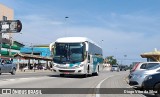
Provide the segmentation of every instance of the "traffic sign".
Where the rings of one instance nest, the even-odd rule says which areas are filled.
[[[20,20],[6,20],[4,21],[0,21],[0,33],[17,33],[21,31],[22,29],[22,24]]]

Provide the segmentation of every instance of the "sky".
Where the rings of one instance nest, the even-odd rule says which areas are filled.
[[[113,56],[118,59],[118,62],[124,64],[129,64],[136,61],[145,61],[147,59],[141,58],[140,54],[147,52],[153,51],[155,48],[160,49],[160,43],[159,45],[160,37],[160,4],[160,0],[0,0],[0,3],[5,5],[13,9],[14,9],[14,18],[22,21],[23,27],[21,32],[22,34],[15,33],[13,39],[19,41],[27,45],[34,44],[49,44],[57,39],[57,38],[64,37],[74,36],[87,37],[94,41],[98,44],[103,48],[103,53],[104,57],[109,56]]]

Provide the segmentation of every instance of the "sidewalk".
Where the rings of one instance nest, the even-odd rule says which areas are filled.
[[[24,70],[20,71],[22,70],[17,70],[16,73],[36,73],[49,72],[53,72],[50,70],[34,70],[36,71],[32,70],[28,70],[22,71]]]
[[[104,67],[103,70],[106,71],[110,71],[111,69],[111,67]]]

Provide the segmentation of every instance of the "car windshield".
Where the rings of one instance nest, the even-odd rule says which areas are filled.
[[[148,68],[148,70],[152,70],[160,67],[160,63],[159,65],[157,65],[151,68]]]
[[[62,64],[69,63],[82,62],[84,60],[85,44],[86,43],[56,43],[54,49],[54,56],[53,61],[56,63],[60,63]]]
[[[117,67],[119,66],[114,65],[111,67]]]

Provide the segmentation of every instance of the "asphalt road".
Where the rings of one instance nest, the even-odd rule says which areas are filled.
[[[37,94],[39,95],[34,94],[26,95],[28,94],[23,95],[13,94],[15,95],[9,94],[4,94],[0,95],[0,97],[154,97],[153,95],[135,94],[100,94],[90,93],[91,90],[92,92],[94,88],[130,88],[126,81],[126,78],[129,72],[128,71],[114,72],[103,70],[104,71],[100,72],[99,76],[93,76],[85,78],[83,78],[79,76],[70,76],[60,77],[57,75],[55,75],[51,72],[47,72],[29,73],[19,73],[15,75],[5,74],[0,75],[0,88],[37,88],[41,89],[46,88],[48,89],[53,88],[63,88],[66,90],[71,88],[79,88],[86,89],[86,91],[90,94],[84,93],[86,94],[81,93],[83,94]],[[72,89],[73,93],[76,92],[74,91],[76,90]],[[82,91],[84,90],[79,90]]]

